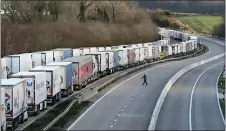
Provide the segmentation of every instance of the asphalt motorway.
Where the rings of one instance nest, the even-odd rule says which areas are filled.
[[[104,95],[98,100],[86,111],[67,129],[70,130],[124,130],[147,130],[151,117],[153,111],[156,103],[161,92],[165,85],[172,76],[181,69],[188,65],[211,57],[220,54],[224,52],[224,48],[218,44],[206,41],[204,44],[209,47],[209,52],[203,55],[193,58],[162,64],[157,66],[153,68],[147,69],[146,71],[131,75],[130,77],[125,78],[125,80],[120,83],[115,83],[108,88],[112,88],[108,93]],[[141,86],[142,82],[141,78],[144,72],[148,75],[148,86]]]
[[[224,130],[224,124],[220,112],[218,105],[217,99],[216,84],[217,78],[220,72],[222,71],[224,62],[224,58],[221,58],[197,67],[189,71],[180,77],[175,83],[169,91],[166,97],[160,112],[159,115],[156,126],[156,130],[187,130],[191,129],[196,130]],[[192,102],[190,105],[191,98],[192,94]],[[189,120],[191,120],[191,124],[190,125]],[[191,112],[191,115],[188,113]],[[193,89],[193,94],[192,92]]]

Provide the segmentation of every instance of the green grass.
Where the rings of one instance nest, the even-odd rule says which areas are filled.
[[[225,119],[225,100],[219,100],[220,102],[221,109],[224,117]]]
[[[177,17],[177,19],[181,21],[183,23],[188,25],[197,32],[202,33],[204,33],[211,34],[214,27],[214,26],[219,24],[223,21],[221,16],[184,16],[182,17]]]
[[[224,79],[222,75],[224,74],[222,74],[218,83],[219,87],[220,88],[225,89],[225,77]]]

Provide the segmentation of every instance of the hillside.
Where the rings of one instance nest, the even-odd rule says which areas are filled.
[[[179,20],[186,25],[187,25],[191,28],[197,32],[209,34],[211,34],[215,26],[218,25],[223,22],[223,20],[221,16],[207,16],[209,15],[205,16],[202,15],[198,16],[189,16],[175,17]]]
[[[139,3],[140,6],[146,8],[152,9],[156,9],[161,8],[159,9],[169,10],[173,12],[194,13],[209,14],[218,14],[223,15],[225,12],[225,5],[224,1],[215,0],[209,1],[151,1],[144,1],[140,0]]]

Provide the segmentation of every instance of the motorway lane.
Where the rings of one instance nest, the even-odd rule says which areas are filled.
[[[218,104],[218,101],[216,88],[217,79],[219,75],[223,68],[224,62],[219,65],[214,67],[203,74],[199,80],[194,90],[191,113],[191,122],[192,126],[191,126],[193,130],[224,130],[225,126],[220,111]]]
[[[193,86],[198,78],[205,70],[219,62],[223,61],[225,59],[221,58],[213,61],[197,67],[189,71],[183,75],[177,80],[169,91],[165,99],[160,111],[159,116],[157,120],[156,126],[156,130],[189,130],[189,115],[190,99],[191,93]],[[211,88],[215,88],[215,86]],[[213,99],[216,100],[216,99],[217,98]],[[192,100],[195,101],[195,99]],[[198,108],[200,107],[195,107]]]
[[[184,67],[195,62],[223,53],[224,49],[220,46],[209,42],[205,44],[210,48],[209,52],[203,55],[198,57],[180,61],[173,62],[165,64],[158,66],[151,70],[146,71],[148,78],[149,83],[148,87],[141,87],[141,81],[142,73],[137,74],[129,78],[122,83],[118,85],[111,85],[114,87],[112,91],[101,98],[90,108],[83,115],[77,119],[73,125],[68,129],[73,130],[86,130],[90,129],[95,130],[120,129],[122,130],[124,129],[128,130],[133,129],[141,130],[143,129],[147,129],[149,124],[152,113],[158,98],[164,86],[173,75],[178,71]]]
[[[40,114],[36,116],[29,116],[28,121],[24,122],[23,124],[19,124],[18,128],[15,130],[22,130],[28,126],[43,115],[45,115],[45,113],[46,113],[51,109],[58,105],[60,103],[58,103],[53,106],[48,106],[48,109],[44,111],[40,112]],[[94,87],[98,87],[114,77],[120,74],[121,73],[125,72],[126,70],[122,70],[124,71],[119,71],[114,73],[114,74],[106,76],[102,78],[98,79],[98,80],[88,84],[86,88],[88,89],[92,87],[92,88]],[[61,102],[67,99],[72,96],[71,94],[69,97],[65,97],[61,98]],[[78,91],[74,91],[73,94],[77,94],[80,92]],[[129,70],[131,69],[127,69],[127,72]]]

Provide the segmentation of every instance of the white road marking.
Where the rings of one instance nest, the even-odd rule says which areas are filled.
[[[111,129],[113,126],[114,125],[111,125]]]
[[[124,109],[126,106],[125,104]]]
[[[223,114],[221,109],[219,100],[218,87],[218,82],[220,78],[220,76],[222,72],[221,71],[217,78],[216,85],[216,89],[217,99],[218,105],[222,119],[225,126],[226,126]]]
[[[144,116],[145,115],[137,114],[126,114],[122,113],[121,116],[122,117],[128,117],[139,118],[143,118]]]
[[[202,73],[197,79],[195,82],[195,83],[192,89],[190,98],[189,113],[189,130],[192,130],[192,120],[191,116],[192,112],[191,114],[192,108],[192,102],[193,98],[194,90],[198,82],[198,81],[203,74],[207,71],[216,66],[222,63],[224,63],[222,62],[224,61],[220,62],[210,67],[203,72]]]
[[[91,106],[79,117],[77,119],[67,130],[72,130],[72,129],[85,115],[99,102],[105,97],[120,86],[126,82],[132,79],[137,76],[140,76],[138,75],[145,73],[143,72],[147,72],[159,67],[164,66],[171,64],[173,63],[170,62],[165,64],[164,64],[148,69],[143,71],[127,79],[119,84],[109,91],[103,96],[94,103],[93,104],[92,106]]]
[[[123,110],[120,111],[123,112]]]
[[[118,120],[115,119],[114,121],[116,122]]]
[[[129,99],[132,100],[132,98]]]
[[[117,115],[120,116],[120,114]]]
[[[126,103],[129,104],[129,102]]]

